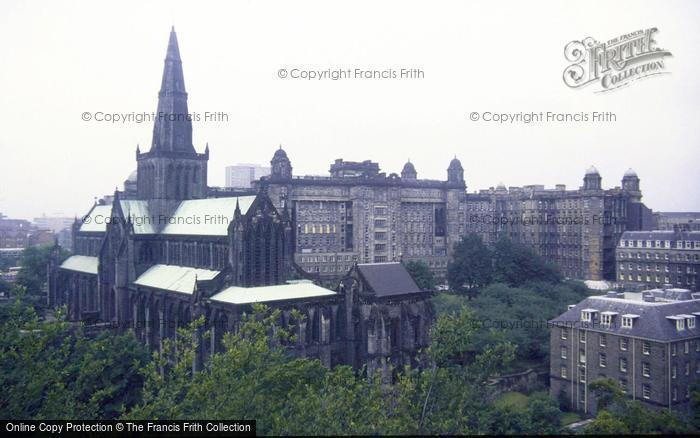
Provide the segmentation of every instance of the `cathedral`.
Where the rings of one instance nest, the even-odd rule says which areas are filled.
[[[401,263],[351,263],[334,284],[322,286],[318,277],[303,271],[294,258],[297,225],[290,205],[280,199],[272,200],[265,185],[250,193],[231,193],[207,186],[208,144],[202,154],[193,145],[184,76],[175,29],[170,32],[151,145],[147,152],[136,151],[136,171],[124,182],[124,189],[96,203],[83,218],[73,225],[73,255],[59,264],[57,245],[49,269],[49,305],[66,306],[69,320],[133,331],[148,347],[159,349],[164,339],[174,337],[177,329],[202,316],[212,336],[199,348],[197,363],[201,364],[209,353],[220,350],[223,333],[236,330],[243,314],[250,313],[253,303],[262,303],[281,310],[281,326],[294,326],[296,339],[290,350],[298,356],[319,358],[325,366],[345,364],[390,375],[390,369],[419,363],[419,350],[427,345],[433,314],[428,292],[419,289]],[[275,175],[292,174],[283,160],[276,160]],[[294,309],[304,316],[299,322],[292,319]]]

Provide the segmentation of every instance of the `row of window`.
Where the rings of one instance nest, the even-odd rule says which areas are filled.
[[[657,252],[653,253],[632,253],[618,252],[619,258],[622,259],[643,259],[652,260],[650,259],[661,260],[661,259],[682,262],[700,261],[700,254],[669,254],[668,252],[664,252],[662,257],[661,253]]]
[[[648,378],[652,378],[651,368],[651,364],[647,362],[642,362],[642,375]],[[622,373],[628,373],[628,358],[619,358],[619,371]],[[581,353],[580,357],[583,359],[579,360],[582,364],[580,368],[581,372],[579,377],[581,382],[585,382],[585,354]],[[606,353],[599,353],[599,368],[607,368],[607,357]],[[677,365],[673,364],[671,368],[671,378],[676,379],[678,375],[678,370]],[[691,372],[691,367],[690,362],[685,362],[684,367],[683,366],[685,376],[689,376]],[[566,365],[561,365],[561,378],[567,378],[567,369]],[[700,361],[697,361],[695,368],[695,373],[700,375]]]
[[[683,351],[685,354],[689,354],[690,350],[691,341],[685,341],[681,343],[671,343],[670,346],[672,356],[676,356],[679,344],[683,346]],[[629,345],[629,338],[625,337],[619,337],[619,347],[620,351],[628,351]],[[652,343],[649,341],[642,341],[642,353],[646,355],[651,354],[652,348]],[[599,344],[600,347],[607,347],[607,335],[602,333],[598,334]],[[579,330],[579,342],[585,344],[587,341],[587,332],[583,330]],[[569,338],[569,328],[561,328],[560,337],[563,341]],[[695,318],[688,318],[688,329],[695,327]],[[695,351],[700,353],[700,340],[695,340]],[[562,346],[562,358],[566,358],[565,355],[567,350],[567,346]]]
[[[622,241],[622,247],[645,248],[665,248],[688,249],[700,249],[700,241],[687,241],[679,240],[675,241],[665,240],[630,240],[626,239]]]
[[[619,276],[620,281],[624,281],[649,282],[661,283],[662,279],[665,284],[687,285],[691,286],[695,284],[695,278],[692,274],[684,278],[682,275],[676,277],[664,276],[663,277],[658,275],[653,276],[649,275],[644,276],[640,274],[636,274],[636,281],[634,275],[630,274],[626,275],[621,273]]]
[[[663,267],[658,264],[653,265],[649,264],[646,265],[640,264],[635,265],[631,263],[626,264],[622,263],[619,266],[621,271],[627,270],[634,271],[636,266],[636,271],[644,271],[642,270],[661,272],[662,270],[667,273],[670,272],[670,268],[668,265],[664,265]],[[685,266],[685,272],[689,274],[697,273],[694,266]],[[683,273],[683,266],[678,265],[676,268],[677,273]]]

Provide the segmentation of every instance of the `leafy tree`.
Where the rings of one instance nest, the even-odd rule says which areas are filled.
[[[478,322],[478,334],[475,338],[475,351],[479,350],[490,344],[506,339],[516,347],[516,358],[526,360],[539,360],[547,357],[549,350],[549,329],[547,321],[557,316],[567,309],[567,305],[578,302],[586,296],[588,289],[577,283],[568,283],[554,284],[541,282],[531,283],[526,287],[511,287],[504,284],[493,284],[483,289],[475,299],[468,301],[460,296],[441,293],[432,300],[438,315],[453,312],[468,304],[475,312],[474,316]]]
[[[608,378],[606,379],[599,379],[594,381],[589,384],[589,388],[593,393],[597,401],[597,411],[608,409],[614,405],[618,405],[625,402],[625,395],[622,387],[618,381]]]
[[[527,422],[526,433],[531,434],[557,434],[561,428],[561,417],[562,413],[556,400],[545,393],[533,393],[529,398],[528,405],[526,409],[526,416]]]
[[[7,418],[42,419],[90,419],[113,418],[123,409],[128,408],[139,398],[138,391],[141,385],[140,370],[147,358],[144,347],[130,334],[116,336],[106,332],[94,340],[85,336],[80,326],[71,325],[63,320],[63,314],[59,310],[56,322],[41,322],[31,306],[26,305],[23,300],[24,289],[19,288],[16,300],[3,315],[0,332],[0,383],[4,390],[0,402],[0,411]]]
[[[589,387],[595,394],[598,399],[598,414],[593,422],[584,429],[584,433],[597,434],[644,434],[657,433],[668,434],[687,433],[692,431],[692,425],[684,418],[675,413],[665,409],[660,411],[653,410],[646,407],[639,401],[626,398],[619,383],[611,379],[602,379],[590,383]]]
[[[604,410],[599,412],[595,420],[584,428],[584,433],[592,435],[609,435],[630,434],[631,432],[623,420]]]
[[[436,284],[434,276],[428,265],[421,261],[410,261],[405,266],[407,270],[421,290],[428,291],[432,291],[436,289]]]
[[[52,248],[51,244],[43,246],[31,246],[24,249],[20,262],[20,269],[17,276],[17,284],[24,286],[27,290],[29,295],[39,295],[43,294],[43,289],[47,281],[47,267],[51,256]],[[67,250],[61,249],[60,257],[59,261],[63,261],[68,255]]]
[[[520,286],[532,281],[542,281],[552,283],[559,283],[561,280],[561,276],[556,267],[547,262],[528,247],[519,243],[514,242],[506,237],[502,237],[496,242],[493,252],[493,261],[494,277],[495,281],[504,283],[514,286]]]
[[[700,382],[697,382],[691,386],[691,412],[693,413],[691,419],[692,424],[696,430],[700,430]]]
[[[457,292],[466,293],[471,297],[475,296],[478,289],[488,284],[492,278],[492,268],[491,253],[482,240],[477,234],[471,233],[462,238],[454,247],[453,257],[448,264],[447,275],[448,284],[453,291]]]

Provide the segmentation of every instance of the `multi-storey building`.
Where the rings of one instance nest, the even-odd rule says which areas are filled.
[[[270,175],[271,168],[254,164],[236,164],[238,165],[227,166],[225,169],[225,187],[237,189],[250,189],[252,181],[268,175]]]
[[[658,230],[654,231],[628,231],[623,234],[619,242],[616,253],[617,265],[617,282],[622,283],[627,288],[655,288],[664,285],[671,285],[696,291],[700,288],[700,231],[667,231]]]
[[[464,211],[459,207],[464,202],[465,188],[462,165],[456,158],[450,162],[447,181],[419,180],[414,167],[410,162],[405,165],[401,175],[380,173],[378,164],[370,161],[352,162],[337,160],[331,165],[329,177],[306,176],[293,178],[291,162],[282,148],[276,151],[272,160],[272,175],[256,183],[266,190],[277,207],[290,204],[295,224],[295,260],[305,271],[317,273],[322,277],[331,278],[342,275],[353,262],[370,263],[422,260],[438,272],[445,272],[448,259],[448,251],[464,231]]]
[[[281,147],[273,156],[271,176],[256,182],[253,186],[264,186],[277,207],[290,203],[295,224],[295,259],[307,271],[333,278],[355,259],[365,263],[404,260],[425,261],[437,274],[444,274],[452,246],[467,233],[477,233],[489,245],[503,235],[527,245],[550,262],[556,263],[568,278],[598,280],[615,278],[615,248],[622,233],[627,230],[649,229],[651,222],[651,212],[641,201],[640,180],[631,169],[624,174],[621,187],[602,189],[602,177],[593,166],[586,172],[583,187],[569,191],[562,184],[551,190],[538,185],[507,188],[503,185],[476,193],[467,193],[462,165],[456,158],[449,164],[446,181],[418,179],[414,163],[406,163],[400,175],[381,173],[377,163],[336,161],[331,167],[329,177],[293,176],[291,162]]]
[[[654,212],[654,229],[663,230],[694,231],[700,231],[700,212]]]
[[[588,384],[603,377],[618,381],[627,395],[652,407],[681,410],[689,408],[690,387],[700,380],[700,297],[685,289],[659,289],[636,293],[609,292],[605,295],[586,298],[550,322],[550,394],[569,408],[587,414],[595,414],[597,409],[595,397]]]
[[[38,245],[51,244],[54,239],[54,233],[50,230],[40,228],[26,220],[22,219],[12,219],[0,214],[0,248],[25,248],[29,246]]]

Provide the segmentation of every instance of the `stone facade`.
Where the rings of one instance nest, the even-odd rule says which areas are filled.
[[[426,346],[433,316],[428,293],[419,290],[402,265],[386,264],[378,268],[406,281],[405,288],[385,297],[352,276],[350,268],[358,269],[353,258],[344,264],[343,282],[337,281],[333,290],[321,287],[293,261],[294,222],[287,203],[274,203],[264,189],[252,194],[207,187],[208,144],[204,153],[197,153],[192,143],[192,128],[187,109],[187,98],[175,30],[171,31],[158,105],[159,118],[155,121],[152,146],[148,152],[136,151],[137,171],[128,177],[123,190],[95,204],[87,215],[73,225],[73,255],[59,265],[57,245],[49,267],[49,305],[67,306],[69,320],[133,331],[146,345],[158,350],[165,339],[175,337],[177,329],[202,316],[212,334],[210,342],[201,344],[197,364],[201,364],[206,355],[221,348],[222,333],[237,330],[243,314],[250,314],[254,302],[281,310],[280,326],[295,326],[296,342],[288,348],[298,356],[319,358],[325,365],[348,364],[360,369],[365,365],[389,378],[393,367],[416,363],[419,349]],[[274,169],[277,175],[292,174],[283,162]],[[292,321],[292,310],[300,311],[303,318]]]
[[[690,387],[700,380],[700,297],[691,298],[690,293],[676,294],[657,291],[653,293],[617,293],[587,298],[550,322],[550,394],[568,408],[592,415],[596,414],[596,398],[587,385],[598,379],[610,378],[619,382],[628,396],[653,408],[667,408],[686,411],[689,407]]]
[[[381,173],[377,163],[336,161],[331,165],[329,177],[293,176],[291,162],[281,147],[272,158],[272,175],[255,183],[257,187],[265,187],[277,207],[289,203],[295,223],[295,261],[305,270],[327,278],[337,278],[353,259],[364,263],[419,260],[425,262],[440,276],[444,276],[453,245],[466,233],[477,233],[489,245],[503,235],[529,246],[548,261],[557,264],[566,277],[589,280],[613,280],[615,276],[615,248],[623,231],[649,229],[652,222],[651,212],[642,202],[638,176],[631,170],[626,171],[620,188],[602,189],[602,177],[593,166],[585,173],[583,187],[569,191],[562,185],[547,190],[543,186],[507,187],[502,185],[475,193],[467,193],[462,164],[455,158],[449,163],[446,181],[418,179],[415,164],[407,162],[400,175]]]
[[[666,285],[698,291],[700,287],[700,231],[676,231],[625,232],[622,236],[616,251],[617,265],[617,282],[628,288],[657,288]]]

